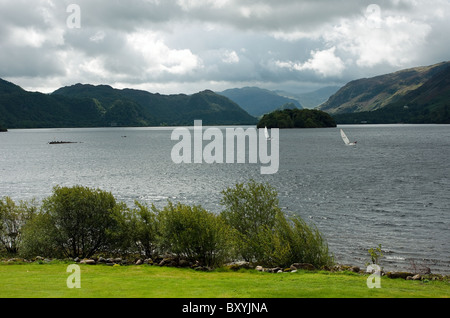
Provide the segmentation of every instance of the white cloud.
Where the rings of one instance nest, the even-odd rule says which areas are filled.
[[[119,83],[124,86],[139,87],[150,83],[157,88],[200,91],[210,82],[221,86],[254,85],[283,87],[283,83],[297,83],[300,89],[307,83],[326,85],[344,84],[353,79],[372,76],[406,67],[432,64],[448,59],[448,36],[445,31],[450,29],[450,0],[378,1],[378,5],[370,6],[371,1],[352,0],[339,2],[328,0],[319,1],[273,0],[244,1],[236,0],[140,0],[118,1],[96,0],[77,0],[81,10],[81,29],[67,29],[67,6],[72,1],[35,0],[31,6],[27,0],[0,0],[0,77],[12,79],[26,89],[59,83],[67,85],[81,81],[86,83],[107,84]]]
[[[181,75],[189,73],[201,67],[201,60],[188,49],[170,49],[156,33],[149,31],[139,31],[128,35],[127,38],[127,43],[134,54],[142,64],[143,72],[146,72],[160,74],[165,72],[176,75]]]
[[[230,51],[226,50],[223,54],[223,56],[222,61],[227,64],[234,64],[239,63],[240,59],[238,55],[235,51]]]
[[[300,71],[311,70],[323,77],[336,77],[340,76],[345,68],[345,64],[340,58],[335,55],[336,47],[331,48],[326,50],[318,51],[311,51],[311,58],[307,61],[303,63],[289,61],[287,62],[277,61],[276,64],[278,67],[285,68],[292,70]]]
[[[365,19],[349,20],[345,20],[328,32],[323,35],[324,39],[329,43],[333,43],[340,51],[349,53],[358,67],[373,67],[380,64],[386,63],[395,67],[400,67],[419,59],[416,53],[418,48],[426,44],[426,40],[432,29],[428,24],[402,16],[387,16],[379,21],[379,27],[372,27]]]

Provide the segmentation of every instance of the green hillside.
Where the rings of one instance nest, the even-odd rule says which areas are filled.
[[[334,115],[335,120],[339,123],[344,124],[367,123],[375,124],[386,123],[423,123],[450,124],[450,65],[447,63],[447,67],[435,74],[417,89],[412,90],[395,101],[378,110],[367,112],[360,112]]]
[[[71,127],[97,127],[120,126],[136,127],[170,125],[192,125],[194,120],[203,120],[205,125],[248,124],[256,124],[257,120],[244,111],[240,106],[225,97],[216,94],[211,91],[205,91],[190,95],[167,95],[153,94],[149,92],[129,89],[119,90],[106,85],[97,86],[78,84],[72,86],[61,88],[51,94],[44,94],[36,92],[29,92],[12,83],[0,79],[0,127],[9,128],[38,128]]]
[[[450,61],[423,67],[417,67],[375,77],[356,80],[349,83],[342,88],[318,108],[331,114],[336,114],[366,112],[378,110],[401,101],[403,104],[406,100],[405,99],[408,94],[418,89],[428,81],[450,66]]]

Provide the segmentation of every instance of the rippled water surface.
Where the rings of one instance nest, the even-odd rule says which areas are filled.
[[[450,274],[450,125],[377,125],[373,126],[343,126],[350,139],[359,141],[357,147],[346,147],[342,141],[338,129],[280,130],[280,169],[275,175],[260,175],[260,164],[173,164],[170,151],[177,142],[171,140],[172,128],[115,128],[14,130],[0,134],[0,197],[9,196],[16,200],[42,199],[50,195],[55,185],[69,186],[80,185],[111,191],[117,199],[132,205],[135,200],[163,206],[169,200],[201,205],[215,212],[221,211],[220,199],[222,190],[235,184],[253,179],[257,181],[268,182],[278,190],[281,205],[286,212],[294,213],[315,224],[326,238],[337,261],[363,267],[370,259],[367,249],[382,244],[384,255],[380,265],[389,270],[429,267],[433,272]],[[78,142],[73,144],[49,145],[52,140],[60,140]]]

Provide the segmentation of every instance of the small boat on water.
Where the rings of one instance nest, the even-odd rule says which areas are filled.
[[[264,132],[266,140],[272,140],[272,139],[269,134],[268,129],[266,126]]]
[[[340,130],[341,136],[344,142],[347,146],[354,146],[358,143],[356,142],[358,141],[352,142],[351,143],[349,139],[343,130],[341,128]]]
[[[74,144],[78,142],[61,141],[53,141],[48,143],[51,145],[60,144]]]

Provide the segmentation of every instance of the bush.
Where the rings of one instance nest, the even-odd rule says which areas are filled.
[[[158,218],[160,226],[160,240],[161,246],[166,252],[173,253],[180,257],[184,258],[191,261],[197,261],[207,266],[220,266],[228,259],[232,250],[232,232],[223,219],[212,213],[207,211],[200,206],[194,206],[192,207],[178,203],[176,206],[170,202],[163,210],[158,212]]]
[[[32,218],[36,211],[35,207],[22,202],[17,206],[12,199],[7,197],[0,201],[0,244],[9,254],[16,254],[21,243],[22,235],[22,229],[28,220]]]
[[[308,263],[318,268],[333,265],[333,259],[330,255],[326,241],[315,226],[307,224],[304,220],[297,216],[289,219],[283,214],[278,213],[274,228],[266,228],[261,234],[259,238],[262,244],[262,249],[260,262],[262,265],[274,267],[288,267],[292,264],[297,263]]]
[[[275,224],[276,216],[280,211],[277,192],[270,185],[259,184],[251,180],[248,184],[238,184],[233,188],[229,188],[221,192],[223,196],[221,203],[226,209],[220,214],[228,224],[238,232],[238,249],[243,259],[249,262],[256,260],[261,259],[262,244],[259,239],[261,234],[267,229],[272,229]]]
[[[246,261],[259,263],[261,265],[275,267],[287,267],[294,263],[310,263],[316,267],[320,267],[332,264],[333,260],[329,254],[328,245],[316,227],[307,224],[299,216],[288,219],[278,206],[278,194],[270,185],[258,184],[251,180],[247,185],[241,184],[223,191],[224,197],[222,201],[226,208],[222,213],[223,217],[230,226],[238,231],[238,246],[240,254]]]
[[[112,194],[99,190],[95,190],[79,186],[70,188],[64,187],[55,187],[53,195],[43,201],[43,205],[41,209],[41,214],[35,223],[27,227],[27,237],[25,249],[29,254],[35,252],[34,248],[56,254],[55,256],[89,258],[98,251],[108,249],[112,244],[112,234],[119,230],[116,216],[113,211],[117,208],[116,202]],[[37,246],[33,242],[33,236],[37,234],[43,235],[37,240],[42,240],[41,244],[48,244],[48,246]]]
[[[132,209],[129,209],[123,204],[122,212],[117,214],[117,219],[119,223],[119,231],[114,234],[114,240],[116,243],[116,253],[120,254],[131,253],[135,253],[150,258],[154,258],[159,253],[158,238],[158,233],[159,225],[157,218],[157,214],[155,210],[136,202],[135,201],[136,208]]]

